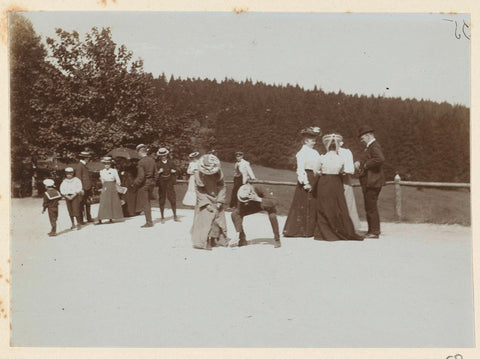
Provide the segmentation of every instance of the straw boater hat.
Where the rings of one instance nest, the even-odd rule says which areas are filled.
[[[301,135],[305,136],[306,137],[313,137],[320,136],[322,133],[320,127],[313,126],[305,128],[301,131]]]
[[[169,154],[169,150],[167,148],[161,147],[163,148],[159,148],[157,152],[157,155],[161,156],[165,156]]]
[[[43,184],[47,187],[53,187],[54,185],[54,181],[51,179],[45,179],[43,182]]]
[[[195,151],[197,152],[193,152],[189,154],[189,158],[197,158],[199,156],[199,152]]]
[[[199,171],[204,174],[208,175],[212,175],[217,173],[220,169],[220,162],[218,158],[214,155],[212,154],[205,154],[200,158],[199,163]]]
[[[111,164],[113,161],[112,157],[108,156],[106,156],[102,158],[101,162],[107,164]]]
[[[85,158],[89,158],[91,157],[91,153],[87,151],[82,151],[81,153],[80,151],[79,157]]]
[[[369,126],[367,125],[363,125],[359,128],[358,133],[358,137],[360,137],[365,134],[368,133],[372,133],[375,131]]]
[[[68,173],[74,173],[74,169],[70,167],[66,167],[68,168],[65,168],[65,172]]]
[[[140,144],[136,146],[136,151],[139,151],[146,148],[147,146],[144,144]]]
[[[238,188],[237,196],[238,200],[243,203],[248,202],[251,194],[255,193],[254,187],[250,184],[247,183]]]

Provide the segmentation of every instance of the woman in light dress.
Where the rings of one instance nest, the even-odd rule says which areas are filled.
[[[322,141],[327,151],[328,152],[320,157],[320,168],[319,172],[320,176],[317,182],[316,198],[317,208],[317,212],[315,232],[315,240],[324,240],[328,241],[345,240],[363,240],[363,237],[356,234],[352,221],[349,214],[345,197],[342,177],[344,172],[344,160],[339,154],[339,148],[340,136],[335,134],[329,134],[322,137]]]
[[[356,232],[360,232],[360,221],[357,209],[356,204],[354,193],[352,185],[352,177],[354,173],[355,169],[354,165],[352,152],[350,150],[343,147],[343,137],[339,135],[339,147],[338,151],[339,155],[343,158],[344,162],[344,173],[342,177],[344,186],[344,192],[349,214],[354,226]]]
[[[191,231],[193,247],[199,249],[210,249],[215,246],[228,246],[229,240],[227,236],[227,228],[224,208],[226,199],[226,191],[223,172],[220,167],[220,162],[218,158],[211,154],[206,154],[201,157],[198,164],[198,169],[195,173],[196,203],[195,208],[193,224]]]
[[[109,219],[111,223],[115,219],[123,219],[123,213],[120,199],[117,190],[117,186],[120,187],[121,183],[120,178],[116,169],[112,168],[112,157],[104,157],[101,162],[105,165],[104,169],[100,171],[100,179],[102,183],[102,189],[101,191],[99,209],[97,219],[99,221],[94,224],[102,224],[102,219]]]
[[[283,237],[312,237],[314,234],[314,230],[316,222],[316,203],[314,190],[316,186],[317,178],[315,173],[319,170],[320,154],[314,148],[317,139],[321,134],[320,128],[316,127],[310,127],[301,131],[303,138],[303,145],[300,151],[296,154],[297,164],[297,184],[283,232]]]
[[[195,206],[196,201],[195,184],[195,172],[198,171],[198,166],[199,152],[194,152],[189,155],[190,160],[191,160],[187,169],[187,174],[190,175],[188,185],[188,187],[182,202],[186,206]]]

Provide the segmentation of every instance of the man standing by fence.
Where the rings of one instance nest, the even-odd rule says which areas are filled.
[[[247,183],[252,180],[255,180],[255,176],[249,162],[245,160],[243,152],[240,151],[235,153],[236,161],[234,167],[234,180],[233,187],[231,195],[230,204],[230,209],[235,209],[237,205],[238,200],[237,195],[238,189],[243,185]]]
[[[383,164],[385,160],[380,144],[376,140],[374,136],[374,131],[370,126],[364,125],[359,128],[358,135],[360,139],[366,146],[362,160],[355,162],[355,166],[359,173],[359,178],[364,198],[365,208],[368,225],[368,231],[364,238],[379,238],[380,232],[380,221],[377,204],[379,194],[385,182],[383,170]]]

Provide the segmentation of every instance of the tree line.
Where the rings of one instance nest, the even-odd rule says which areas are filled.
[[[469,134],[469,107],[420,100],[351,95],[342,93],[327,93],[316,87],[312,90],[290,85],[280,86],[246,80],[241,82],[226,78],[221,81],[195,78],[155,77],[144,71],[142,63],[123,45],[116,45],[108,28],[94,28],[83,36],[57,28],[55,38],[47,38],[44,45],[29,21],[21,15],[13,13],[10,18],[11,100],[11,150],[13,167],[21,159],[34,153],[41,156],[68,151],[78,152],[88,147],[99,155],[115,147],[135,143],[148,143],[155,147],[168,146],[174,158],[185,165],[188,153],[196,150],[205,151],[215,149],[222,160],[233,161],[235,151],[241,150],[252,163],[274,168],[295,169],[295,154],[301,146],[299,132],[303,127],[317,125],[325,132],[336,131],[343,135],[345,144],[358,157],[363,148],[357,138],[357,127],[366,123],[374,127],[387,159],[385,170],[389,180],[398,172],[405,180],[420,180],[454,182],[468,182],[470,177]]]

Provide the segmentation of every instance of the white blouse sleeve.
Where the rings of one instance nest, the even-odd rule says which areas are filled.
[[[344,161],[344,172],[348,174],[354,174],[354,169],[353,156],[351,151],[347,149],[342,149],[342,157]]]
[[[74,186],[74,190],[76,194],[82,192],[83,188],[81,180],[79,178],[75,177]]]
[[[196,163],[192,161],[192,162],[189,163],[187,170],[187,174],[192,175],[196,169],[197,165]]]
[[[305,155],[303,151],[299,151],[296,156],[297,160],[297,174],[298,182],[302,184],[308,184],[308,178],[305,169]]]

